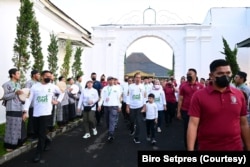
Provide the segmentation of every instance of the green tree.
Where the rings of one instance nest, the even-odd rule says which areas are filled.
[[[21,16],[17,17],[17,21],[16,36],[14,44],[14,55],[12,59],[13,62],[15,67],[21,72],[21,80],[20,82],[22,86],[26,80],[25,75],[30,68],[30,63],[29,58],[30,60],[30,55],[27,49],[28,49],[31,27],[34,15],[33,7],[33,3],[28,0],[20,0],[21,5],[19,11]]]
[[[51,33],[50,36],[50,43],[47,49],[48,51],[47,62],[48,60],[48,69],[53,73],[55,78],[59,77],[58,76],[57,74],[58,66],[58,59],[57,55],[59,51],[58,43],[58,39],[57,38],[54,34],[55,33]]]
[[[60,74],[66,78],[68,77],[70,69],[70,59],[72,55],[72,45],[70,40],[67,40],[66,43],[66,53],[64,57],[64,61],[61,68],[60,73]]]
[[[30,35],[31,41],[30,45],[32,56],[33,54],[34,62],[32,69],[35,69],[41,72],[43,69],[44,63],[41,44],[41,39],[39,31],[39,24],[35,17],[34,16],[33,24],[32,22],[31,37]]]
[[[236,47],[232,50],[230,48],[227,42],[224,38],[223,36],[222,40],[223,38],[224,49],[223,47],[224,51],[225,52],[220,52],[225,55],[225,60],[228,61],[228,62],[230,65],[232,72],[233,75],[231,76],[233,77],[238,73],[236,72],[240,71],[239,64],[238,66],[237,59],[237,53],[238,51]]]
[[[83,50],[81,47],[77,47],[76,50],[74,57],[74,61],[75,60],[72,66],[72,74],[74,78],[77,78],[75,77],[79,75],[82,76],[83,74],[83,72],[81,68],[82,64],[81,62],[81,58]]]

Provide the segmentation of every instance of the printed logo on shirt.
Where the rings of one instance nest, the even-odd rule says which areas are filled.
[[[44,103],[48,102],[48,96],[47,95],[45,96],[38,96],[36,100],[37,100],[38,103]]]
[[[155,97],[155,102],[160,102],[160,97],[156,98]]]
[[[134,100],[140,100],[141,99],[140,94],[136,95],[133,95],[132,98]]]
[[[235,96],[231,96],[231,104],[237,104],[237,98]]]
[[[49,94],[51,91],[50,87],[48,90]]]

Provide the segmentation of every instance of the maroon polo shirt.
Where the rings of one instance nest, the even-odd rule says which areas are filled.
[[[195,92],[199,90],[204,88],[204,85],[203,85],[198,82],[193,83],[195,84],[188,83],[190,82],[186,82],[182,84],[179,91],[180,91],[179,94],[181,96],[183,96],[182,107],[181,105],[181,110],[188,111],[189,109],[190,104],[191,100],[192,97]]]
[[[191,116],[200,118],[198,130],[198,144],[199,150],[216,150],[220,151],[235,150],[241,150],[243,149],[242,145],[241,134],[240,117],[247,115],[245,99],[242,92],[232,87],[229,87],[222,93],[216,90],[210,84],[209,86],[197,92],[193,95],[190,107],[188,114]]]
[[[164,88],[165,98],[166,96],[166,101],[170,103],[176,103],[176,99],[174,87],[171,85],[166,84]]]

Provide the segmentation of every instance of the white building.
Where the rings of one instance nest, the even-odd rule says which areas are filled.
[[[83,46],[85,50],[86,47],[92,47],[93,43],[91,41],[91,33],[84,28],[71,18],[58,8],[52,3],[48,0],[31,0],[34,4],[33,11],[34,9],[36,18],[39,23],[39,29],[41,37],[44,59],[45,62],[44,69],[48,69],[47,57],[48,53],[47,52],[48,45],[50,44],[50,34],[53,32],[58,38],[60,40],[59,45],[59,54],[58,52],[59,65],[62,64],[65,53],[65,40],[68,39],[72,40],[73,45]],[[8,70],[13,67],[12,58],[14,54],[13,48],[16,35],[16,31],[17,17],[19,16],[20,0],[0,0],[0,13],[1,29],[0,33],[1,47],[0,52],[1,58],[0,65],[1,69],[0,78],[0,85],[9,80],[8,75]],[[5,108],[0,104],[0,123],[5,122]],[[29,72],[27,75],[28,79],[30,78]],[[32,62],[32,55],[31,60]],[[59,68],[60,71],[60,65]]]
[[[127,49],[135,41],[144,37],[155,37],[163,40],[172,48],[175,56],[175,76],[178,81],[181,76],[186,74],[188,68],[195,68],[198,72],[198,77],[208,78],[209,66],[212,60],[226,57],[220,52],[223,52],[223,47],[222,36],[226,39],[232,50],[238,42],[250,37],[250,8],[212,8],[208,13],[202,24],[140,24],[126,25],[122,24],[97,26],[93,27],[92,39],[93,43],[90,40],[90,33],[61,11],[48,0],[33,0],[36,16],[39,22],[44,56],[47,57],[47,47],[49,43],[49,34],[53,31],[60,38],[67,38],[74,39],[76,44],[77,43],[85,46],[83,60],[84,82],[90,79],[90,74],[96,71],[98,79],[101,74],[116,76],[121,82],[123,80],[124,70],[124,57]],[[1,45],[0,54],[3,60],[0,63],[1,70],[0,77],[0,85],[8,80],[8,71],[13,65],[11,59],[13,55],[13,46],[16,35],[16,18],[19,14],[19,0],[2,0],[0,3],[0,19],[2,23],[0,35]],[[250,81],[250,48],[238,48],[238,60],[241,70],[248,73],[248,81]],[[5,109],[1,105],[0,110],[0,122],[5,122]],[[64,48],[62,47],[59,54],[59,64],[61,64],[64,54]],[[92,48],[88,48],[94,43],[95,44]],[[167,61],[163,56],[162,61]]]
[[[89,58],[85,60],[86,69],[84,74],[89,74],[93,71],[99,75],[104,74],[118,77],[122,82],[124,73],[124,58],[127,48],[135,42],[135,41],[144,37],[155,37],[163,40],[172,48],[175,56],[175,78],[179,81],[180,77],[186,74],[188,68],[195,68],[198,73],[198,77],[208,78],[209,66],[212,60],[226,57],[220,52],[224,52],[223,47],[222,36],[226,39],[231,49],[234,49],[237,43],[249,37],[250,37],[250,7],[243,8],[213,8],[208,11],[207,15],[202,24],[160,24],[152,22],[152,24],[117,24],[97,26],[93,27],[93,41],[95,45],[87,54]],[[238,62],[242,71],[248,72],[248,81],[250,81],[250,48],[238,48]],[[162,57],[162,61],[167,61],[167,58]],[[89,78],[89,75],[85,75],[85,79]]]

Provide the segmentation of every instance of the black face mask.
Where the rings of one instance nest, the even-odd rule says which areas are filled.
[[[44,82],[47,83],[48,83],[52,80],[49,78],[44,78]]]
[[[101,80],[102,82],[106,80],[104,79],[103,77]]]
[[[128,82],[128,79],[126,78],[123,80],[126,82]]]
[[[216,78],[215,82],[218,87],[222,88],[226,87],[230,84],[231,78],[225,75],[224,75],[220,77],[216,77]]]
[[[95,81],[97,79],[94,77],[92,77],[92,80]]]
[[[190,82],[192,81],[192,76],[188,75],[187,76],[187,81]]]

